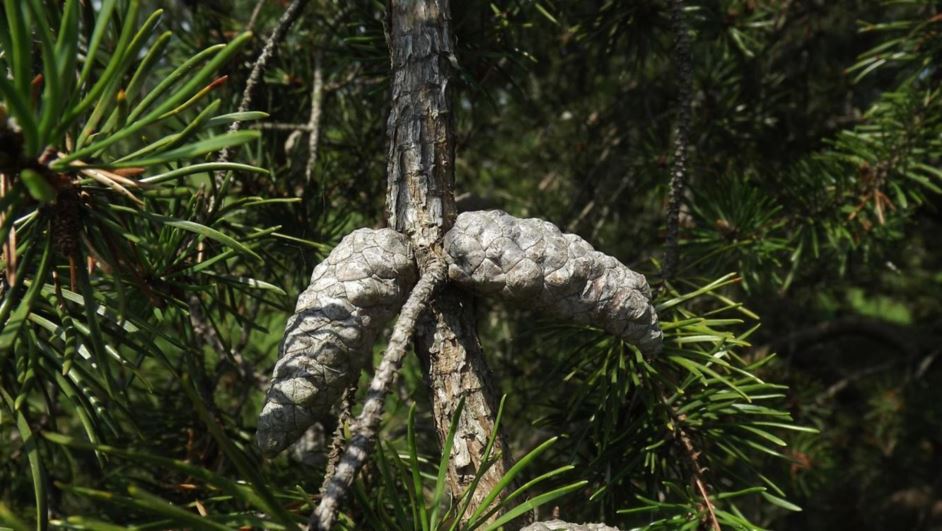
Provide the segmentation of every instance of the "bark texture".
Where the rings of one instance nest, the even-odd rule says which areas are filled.
[[[426,260],[427,254],[453,222],[456,215],[454,196],[454,138],[450,105],[449,70],[454,59],[447,0],[392,0],[390,6],[390,45],[392,67],[391,108],[387,123],[388,146],[387,159],[387,219],[390,226],[407,235],[415,247],[420,264]]]
[[[679,260],[679,239],[680,215],[683,199],[685,184],[688,179],[688,160],[692,112],[693,88],[693,74],[690,38],[684,12],[684,0],[670,0],[672,29],[675,35],[674,60],[676,69],[678,90],[677,113],[673,137],[673,159],[671,167],[668,203],[666,249],[662,277],[669,282],[677,271]]]
[[[404,236],[390,229],[358,229],[345,237],[329,256],[314,269],[309,287],[299,296],[295,313],[288,321],[270,388],[258,422],[257,443],[263,452],[270,455],[277,454],[303,435],[312,424],[325,419],[348,387],[355,384],[361,370],[367,366],[376,337],[391,317],[397,313],[416,281],[417,274],[410,248]]]
[[[390,226],[410,237],[420,269],[432,258],[443,235],[453,224],[456,214],[454,195],[454,145],[449,80],[454,59],[448,0],[391,0],[389,8],[389,41],[392,71],[392,105],[388,121],[387,216]],[[435,420],[440,441],[444,442],[454,410],[461,397],[465,396],[465,405],[455,437],[448,473],[450,491],[458,497],[468,485],[481,463],[485,441],[494,431],[496,404],[478,340],[470,301],[453,289],[446,287],[437,297],[415,331],[417,350],[427,367]],[[503,474],[509,456],[499,438],[494,449],[505,459],[491,467],[478,486],[477,493],[487,493]],[[484,494],[474,496],[470,514]]]
[[[498,210],[462,213],[444,239],[445,254],[449,264],[449,278],[460,285],[485,295],[496,295],[511,302],[520,303],[570,321],[597,326],[636,345],[646,354],[656,354],[661,348],[662,334],[659,328],[656,310],[650,302],[652,292],[644,276],[629,269],[615,258],[594,250],[591,245],[577,235],[563,233],[552,223],[539,219],[520,219]]]

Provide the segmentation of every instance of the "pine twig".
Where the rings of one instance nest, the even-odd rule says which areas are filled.
[[[210,322],[203,311],[201,301],[195,294],[190,294],[188,301],[188,306],[190,323],[197,339],[201,343],[207,343],[210,347],[221,355],[226,356],[230,354],[230,350],[225,345],[215,329]],[[230,360],[235,364],[235,360]]]
[[[428,305],[433,293],[445,282],[447,266],[439,257],[430,260],[423,274],[404,305],[394,328],[382,360],[372,379],[364,406],[353,427],[353,435],[346,448],[333,476],[329,480],[325,493],[309,520],[309,530],[328,531],[334,522],[340,504],[353,482],[358,471],[367,459],[370,447],[380,424],[384,399],[397,374],[400,365],[406,353],[418,318]]]
[[[714,506],[709,495],[704,478],[704,472],[698,461],[698,453],[693,446],[690,437],[682,427],[678,424],[676,428],[676,435],[684,450],[693,474],[693,481],[707,511],[708,521],[710,528],[714,531],[720,531],[721,528],[717,519]]]
[[[251,126],[256,129],[284,131],[299,131],[307,133],[311,132],[311,128],[308,124],[304,124],[269,122],[255,123]]]
[[[317,53],[315,60],[315,64],[313,84],[311,99],[311,108],[309,121],[307,125],[310,133],[308,145],[309,153],[307,164],[305,170],[305,182],[308,187],[312,182],[314,169],[317,159],[320,127],[321,113],[324,91],[324,86],[321,53]]]
[[[711,531],[722,531],[716,515],[715,508],[709,494],[705,477],[705,469],[700,465],[699,458],[700,452],[696,450],[691,437],[684,428],[686,421],[685,416],[677,412],[661,392],[661,401],[670,416],[674,426],[673,435],[683,451],[692,475],[691,481],[700,497],[707,512],[707,523]]]
[[[248,22],[246,26],[245,31],[252,31],[263,7],[266,1],[267,0],[258,0],[251,14]]]
[[[276,47],[284,37],[287,31],[297,18],[299,12],[307,4],[309,0],[293,0],[286,9],[270,34],[262,50],[254,63],[245,87],[239,107],[237,112],[244,112],[248,110],[254,95],[255,89],[260,80],[269,61],[273,57]],[[230,132],[239,130],[242,122],[236,121],[230,125]]]
[[[296,20],[301,9],[307,4],[309,0],[293,0],[286,9],[270,34],[262,50],[256,59],[246,83],[237,112],[246,112],[249,108],[256,88],[269,61],[274,54],[276,46],[283,38],[292,23]],[[224,163],[229,161],[230,152],[228,148],[223,148],[217,158],[217,162]],[[233,121],[227,132],[232,133],[240,130],[242,121]],[[224,172],[218,172],[216,176],[217,186],[221,184],[224,178]]]
[[[677,81],[679,89],[678,110],[674,132],[673,151],[668,203],[666,249],[662,277],[666,280],[672,279],[676,271],[679,260],[679,245],[678,241],[680,209],[683,198],[685,184],[688,174],[688,151],[691,123],[692,85],[692,64],[688,28],[685,20],[683,0],[671,0],[671,18],[675,38],[674,59],[677,72]]]
[[[352,409],[357,387],[354,385],[345,390],[340,402],[340,413],[337,420],[337,426],[335,430],[328,450],[327,461],[323,483],[319,491],[321,496],[323,497],[340,461],[343,454],[344,446],[344,427],[349,421],[352,415]]]

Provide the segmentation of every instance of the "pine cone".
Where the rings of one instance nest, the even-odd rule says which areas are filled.
[[[449,266],[449,278],[461,286],[485,295],[496,295],[508,301],[521,304],[578,323],[595,325],[638,346],[646,355],[660,352],[662,338],[655,309],[650,302],[651,291],[644,276],[629,269],[615,258],[596,251],[579,236],[563,233],[552,223],[539,219],[520,219],[498,210],[461,213],[444,239],[444,247]]]
[[[390,229],[358,229],[345,237],[326,259],[315,268],[309,286],[299,297],[295,313],[288,321],[270,389],[258,423],[257,440],[259,447],[267,454],[276,454],[298,439],[308,427],[328,416],[333,405],[339,401],[345,389],[355,383],[361,370],[368,365],[376,337],[388,320],[397,313],[418,278],[413,256],[405,236]]]

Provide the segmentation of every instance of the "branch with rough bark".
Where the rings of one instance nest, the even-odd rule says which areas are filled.
[[[254,62],[243,92],[237,111],[241,113],[249,110],[256,88],[270,60],[273,56],[277,45],[284,37],[290,27],[296,20],[302,8],[307,4],[309,0],[293,0],[288,6],[269,35],[261,52]],[[217,162],[228,162],[230,154],[229,148],[222,148],[217,158]],[[230,124],[228,131],[232,133],[240,130],[242,123],[239,119]],[[253,27],[257,15],[257,11],[262,6],[260,1],[248,24]],[[216,178],[217,186],[223,181],[223,173],[217,173]]]
[[[324,91],[324,87],[322,61],[320,53],[316,53],[315,60],[314,77],[311,98],[311,107],[309,119],[307,126],[309,132],[308,147],[308,159],[305,168],[305,182],[308,187],[312,184],[314,169],[317,161],[318,147],[320,135],[320,127],[321,113]]]
[[[452,82],[455,59],[449,4],[447,0],[390,0],[387,25],[392,79],[390,111],[387,122],[387,185],[386,214],[388,225],[407,235],[412,244],[420,268],[435,251],[445,233],[451,228],[457,213],[454,190],[455,139],[452,110]],[[457,498],[468,488],[483,465],[487,443],[496,430],[497,395],[477,334],[473,299],[455,289],[446,287],[436,298],[416,328],[416,350],[425,369],[436,429],[441,447],[445,446],[457,405],[463,398],[464,404],[452,442],[452,454],[448,460],[447,483],[451,494]],[[487,469],[470,501],[467,514],[473,513],[485,496],[498,482],[510,465],[510,454],[501,435],[497,434],[493,451],[502,458]]]
[[[663,281],[670,281],[677,271],[679,260],[679,236],[680,214],[685,185],[688,178],[688,161],[692,111],[693,85],[691,46],[688,26],[685,17],[683,0],[670,0],[671,23],[675,38],[674,59],[677,76],[678,91],[677,114],[673,138],[673,159],[670,172],[667,224],[666,250],[662,275]],[[701,499],[706,512],[705,524],[713,531],[719,531],[720,527],[708,489],[703,469],[698,459],[700,454],[696,449],[690,436],[685,429],[685,418],[662,396],[662,401],[673,421],[674,427],[674,437],[684,455],[691,473],[691,482]]]
[[[690,39],[684,13],[683,0],[670,0],[672,26],[675,37],[674,59],[677,75],[678,91],[677,114],[673,137],[673,158],[670,177],[668,205],[666,249],[662,276],[666,280],[672,279],[678,265],[679,257],[679,235],[680,213],[685,184],[688,177],[688,149],[691,125],[692,89],[692,67]]]

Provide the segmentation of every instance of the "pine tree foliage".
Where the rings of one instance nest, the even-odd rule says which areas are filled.
[[[341,529],[489,529],[557,516],[563,520],[652,529],[931,528],[940,524],[938,360],[942,290],[938,244],[942,140],[940,8],[927,0],[845,2],[725,0],[684,2],[693,66],[688,180],[680,215],[680,268],[669,282],[659,278],[678,88],[669,1],[513,1],[451,3],[456,45],[457,190],[460,210],[499,208],[517,216],[546,218],[649,277],[665,339],[663,352],[651,356],[595,328],[550,321],[524,308],[476,300],[484,350],[504,396],[499,422],[517,463],[483,511],[468,515],[467,494],[452,499],[442,484],[451,448],[438,448],[421,361],[410,356],[390,397],[379,441],[337,523]],[[320,497],[317,489],[365,393],[348,395],[349,405],[279,458],[262,458],[254,431],[285,323],[314,266],[353,228],[381,226],[390,78],[385,3],[365,0],[308,2],[277,44],[247,112],[236,113],[253,64],[289,2],[271,1],[5,0],[0,21],[0,441],[0,523],[13,528],[293,528],[303,525]],[[216,162],[225,147],[232,162]]]
[[[6,451],[5,493],[16,507],[34,506],[33,520],[42,528],[64,516],[85,513],[104,497],[126,507],[144,507],[180,516],[186,513],[147,493],[148,484],[167,479],[149,475],[167,466],[182,478],[192,456],[228,453],[243,473],[259,474],[222,423],[212,390],[228,377],[231,399],[246,400],[236,382],[254,379],[238,347],[216,349],[220,334],[208,315],[222,316],[247,334],[257,326],[247,313],[272,304],[269,293],[284,294],[279,286],[251,277],[252,264],[261,262],[278,227],[255,226],[246,211],[283,200],[225,194],[209,176],[215,171],[266,174],[266,169],[239,163],[215,163],[203,156],[259,139],[259,131],[224,132],[232,121],[264,118],[261,112],[225,113],[216,94],[227,78],[221,71],[252,38],[245,32],[226,43],[210,46],[179,62],[166,56],[173,32],[157,30],[163,12],[144,13],[139,2],[106,1],[96,7],[72,0],[58,8],[35,1],[4,3],[3,66],[4,109],[3,212],[4,267],[2,317],[2,396],[12,444]],[[284,521],[286,513],[261,481],[255,504]],[[83,485],[82,478],[109,470],[104,485]],[[132,473],[114,472],[117,459],[143,465]],[[123,497],[91,487],[130,488]],[[95,451],[78,457],[70,448],[72,442]],[[203,344],[210,343],[218,359],[206,360]],[[147,446],[176,450],[147,453]],[[59,505],[73,506],[65,515]]]

